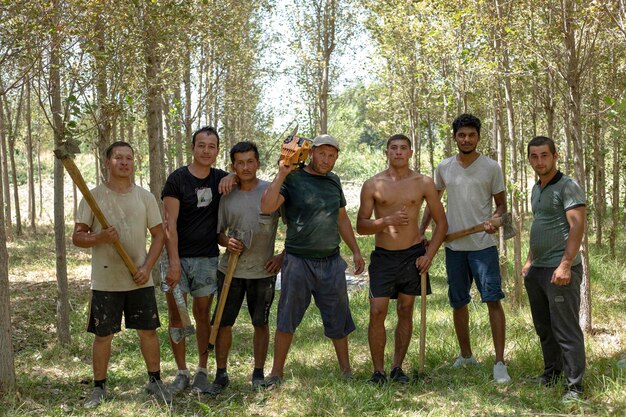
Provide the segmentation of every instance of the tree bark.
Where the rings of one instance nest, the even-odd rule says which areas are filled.
[[[6,238],[9,241],[13,239],[12,214],[10,199],[11,200],[10,192],[9,173],[8,161],[7,140],[6,141],[7,131],[6,118],[4,112],[4,107],[0,101],[0,153],[2,157],[1,166],[0,164],[3,185],[4,213],[5,222]]]
[[[71,342],[71,336],[69,324],[69,303],[66,252],[65,233],[64,186],[64,167],[58,158],[54,158],[54,218],[57,288],[57,336],[61,346],[69,346]],[[55,146],[60,146],[65,138],[61,93],[60,58],[62,52],[61,45],[62,39],[59,31],[61,10],[60,0],[53,0],[53,8],[50,59],[50,93],[53,122],[54,140]]]
[[[26,154],[28,166],[28,208],[30,223],[30,227],[33,233],[36,233],[36,210],[35,197],[34,174],[33,146],[32,135],[32,124],[31,101],[31,80],[29,76],[26,81],[26,107],[25,111],[26,123]]]
[[[22,86],[16,106],[16,111],[14,119],[11,115],[11,111],[6,94],[4,97],[4,103],[6,110],[7,120],[9,124],[9,130],[8,141],[10,162],[11,178],[13,186],[14,201],[16,224],[16,236],[19,237],[23,235],[22,228],[21,216],[17,178],[15,155],[15,144],[19,128],[21,118],[24,88]]]
[[[8,273],[8,254],[6,242],[5,224],[4,217],[0,214],[0,353],[0,388],[0,395],[6,394],[16,388],[16,380],[12,339],[11,312],[10,287]],[[0,207],[4,204],[2,190],[0,189]],[[0,182],[0,188],[4,188],[2,182]]]

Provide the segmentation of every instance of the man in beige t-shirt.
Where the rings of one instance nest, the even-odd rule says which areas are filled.
[[[153,396],[166,402],[171,402],[171,395],[160,379],[160,347],[155,328],[160,326],[153,282],[150,273],[161,252],[164,242],[164,235],[160,213],[155,197],[148,191],[132,183],[134,151],[127,142],[115,142],[107,149],[105,164],[109,175],[108,180],[91,191],[94,198],[111,226],[103,230],[85,199],[81,201],[77,214],[75,228],[72,238],[75,245],[84,248],[92,248],[91,296],[88,331],[95,334],[92,351],[92,363],[94,375],[94,389],[83,405],[87,408],[97,407],[106,396],[106,380],[108,364],[111,354],[111,344],[114,334],[121,330],[122,313],[124,315],[126,328],[136,329],[139,334],[141,349],[147,367],[149,380],[145,388]],[[121,243],[137,268],[137,272],[132,276],[112,244],[117,240]],[[150,249],[146,251],[146,230],[152,235]]]

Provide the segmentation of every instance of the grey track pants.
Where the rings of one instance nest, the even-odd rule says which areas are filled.
[[[582,391],[582,380],[585,369],[585,350],[583,333],[579,324],[580,298],[580,287],[582,279],[582,264],[571,267],[571,281],[569,285],[563,286],[554,285],[550,281],[555,268],[551,267],[531,267],[525,278],[525,285],[529,300],[535,329],[540,339],[544,362],[544,377],[550,380],[564,373],[565,381],[569,390]]]

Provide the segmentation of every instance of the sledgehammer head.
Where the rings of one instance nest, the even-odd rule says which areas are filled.
[[[512,218],[510,213],[505,213],[500,217],[498,217],[491,220],[492,225],[495,227],[503,227],[503,234],[505,241],[515,236],[517,233],[512,223]]]
[[[68,158],[73,158],[76,154],[80,153],[80,142],[73,139],[69,139],[65,141],[53,151],[56,157],[62,160]]]
[[[195,334],[195,329],[193,325],[190,325],[183,328],[170,328],[169,330],[172,341],[177,344],[188,336],[191,336]]]

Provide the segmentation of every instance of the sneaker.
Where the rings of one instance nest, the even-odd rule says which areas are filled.
[[[106,389],[99,387],[94,387],[92,392],[88,399],[84,402],[84,408],[91,409],[89,408],[94,408],[100,405],[100,404],[104,399],[106,395]]]
[[[192,385],[192,391],[199,393],[209,393],[210,387],[208,381],[208,377],[206,373],[202,372],[197,372],[194,377]]]
[[[386,383],[387,383],[387,378],[385,374],[385,373],[378,371],[374,371],[371,378],[368,381],[369,383],[377,385],[382,385]]]
[[[533,383],[547,387],[551,387],[556,386],[560,377],[560,373],[558,374],[551,374],[549,375],[543,374],[532,379]]]
[[[258,391],[259,389],[263,388],[264,382],[264,378],[259,377],[257,378],[252,378],[251,383],[253,389]]]
[[[145,387],[146,391],[153,396],[158,400],[162,400],[167,403],[172,403],[172,395],[162,380],[155,380],[157,381],[149,382]]]
[[[402,384],[408,384],[410,381],[409,377],[405,374],[401,367],[396,367],[392,369],[390,373],[390,377],[391,381],[396,382]]]
[[[467,365],[472,365],[474,366],[479,364],[473,355],[467,358],[465,358],[461,355],[459,355],[456,359],[452,366],[452,367],[457,369],[463,367]]]
[[[263,388],[267,390],[273,390],[280,386],[282,383],[282,378],[279,376],[275,375],[265,378],[261,386]]]
[[[229,378],[227,374],[226,373],[218,379],[216,378],[210,386],[207,392],[210,395],[216,395],[222,392],[229,384]]]
[[[581,397],[581,393],[575,390],[566,390],[564,394],[561,399],[561,401],[565,403],[572,402],[580,401],[582,399]]]
[[[496,383],[503,384],[509,383],[511,380],[507,370],[507,367],[503,362],[499,361],[494,365],[493,370],[493,377]]]
[[[342,372],[341,377],[344,381],[352,381],[355,379],[354,376],[351,371],[346,371],[348,372]]]
[[[190,379],[189,375],[182,373],[177,373],[175,378],[168,388],[173,397],[188,388],[190,383]]]

